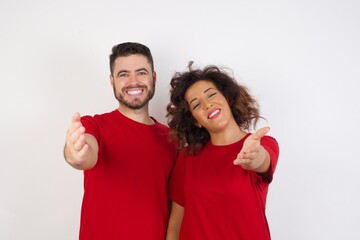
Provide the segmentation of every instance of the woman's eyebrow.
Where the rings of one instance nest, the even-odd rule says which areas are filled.
[[[189,103],[190,106],[192,102],[198,99],[196,98],[192,99]]]
[[[207,89],[203,92],[205,93],[212,89],[214,90],[216,89],[211,87]]]
[[[209,88],[205,90],[204,89],[204,93],[208,92],[210,90],[215,90],[215,88],[211,87]],[[191,104],[191,103],[196,100],[198,99],[196,98],[192,99],[189,103],[190,106]]]

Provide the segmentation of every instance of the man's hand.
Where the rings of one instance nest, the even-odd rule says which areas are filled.
[[[72,166],[77,169],[87,169],[92,167],[95,165],[97,158],[97,153],[98,147],[96,139],[91,135],[85,133],[85,129],[81,123],[80,118],[80,113],[75,113],[72,118],[71,123],[67,131],[66,136],[66,141],[64,149],[64,156],[66,161]]]

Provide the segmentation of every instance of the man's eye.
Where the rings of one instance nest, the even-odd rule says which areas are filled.
[[[146,72],[139,72],[138,75],[146,75]]]
[[[129,75],[124,73],[122,74],[120,74],[119,77],[127,77]]]

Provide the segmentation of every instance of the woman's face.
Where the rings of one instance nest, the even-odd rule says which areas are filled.
[[[212,82],[204,80],[199,80],[189,87],[185,93],[185,99],[188,104],[190,110],[197,123],[197,126],[206,128],[210,134],[218,132],[222,130],[227,126],[229,122],[233,117],[228,103],[226,99],[222,93],[216,87]]]

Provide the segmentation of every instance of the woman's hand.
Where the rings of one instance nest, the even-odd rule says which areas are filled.
[[[260,145],[260,141],[263,136],[269,132],[270,128],[269,127],[265,127],[260,129],[256,132],[245,139],[243,146],[241,150],[238,154],[236,159],[234,160],[234,164],[242,166],[244,169],[257,171],[258,172],[265,172],[268,170],[270,162],[268,152]]]

